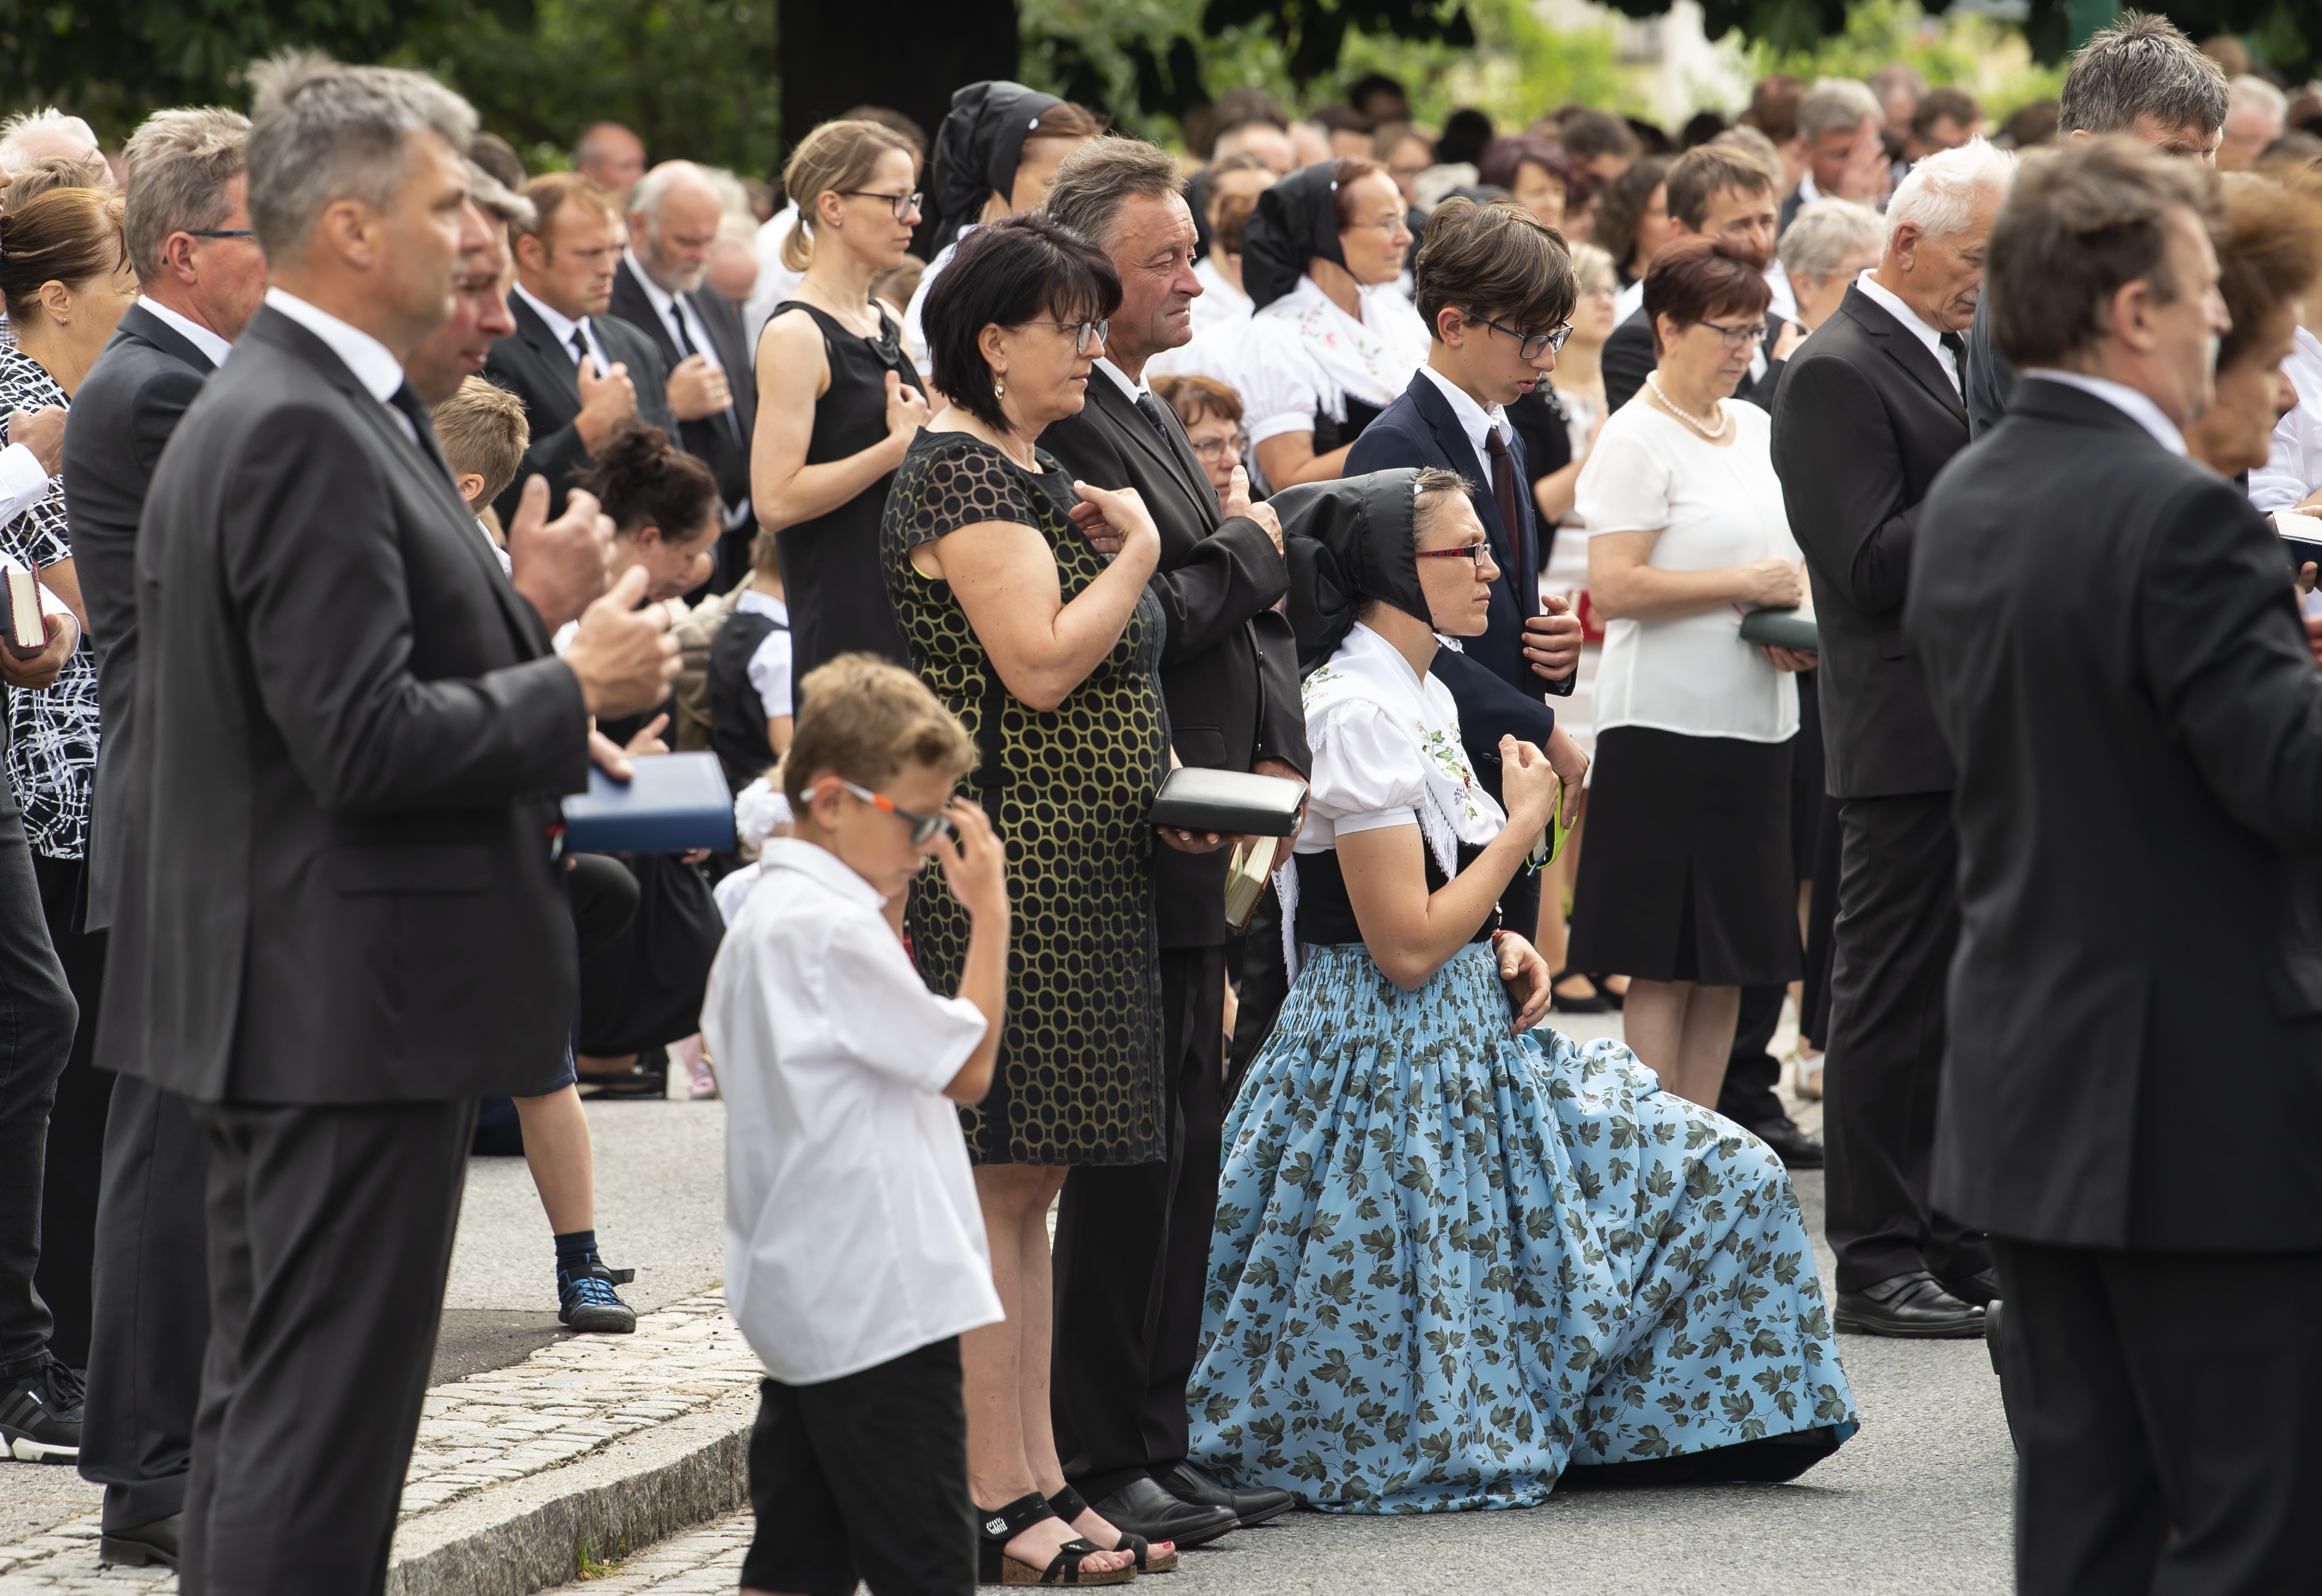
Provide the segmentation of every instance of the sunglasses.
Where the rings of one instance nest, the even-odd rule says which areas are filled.
[[[955,832],[951,823],[944,815],[922,815],[900,808],[884,797],[843,778],[837,780],[839,786],[859,799],[910,825],[910,841],[913,845],[922,845],[940,834]]]

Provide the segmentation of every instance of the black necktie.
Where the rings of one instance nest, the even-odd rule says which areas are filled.
[[[591,353],[583,327],[576,324],[571,337],[571,344],[576,354],[576,366],[591,359]]]
[[[1946,331],[1939,333],[1939,342],[1952,357],[1961,388],[1964,390],[1967,370],[1967,346],[1961,336],[1956,332]]]
[[[449,475],[449,466],[442,453],[433,430],[430,410],[407,379],[389,398],[388,403],[410,423],[416,443],[423,454],[433,460]]]
[[[1159,436],[1166,445],[1171,442],[1169,430],[1152,395],[1147,392],[1140,392],[1134,398],[1135,406]]]
[[[1523,556],[1522,524],[1518,517],[1512,456],[1496,424],[1488,426],[1486,439],[1494,497],[1512,561],[1520,566]],[[1511,571],[1510,577],[1521,576],[1521,571]]]
[[[668,315],[674,327],[681,359],[690,357],[700,351],[687,332],[682,301],[672,296]],[[731,402],[721,416],[737,442],[741,438],[741,431],[737,414]]]

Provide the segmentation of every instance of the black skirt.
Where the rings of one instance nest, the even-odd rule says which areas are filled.
[[[1586,841],[1576,887],[1568,967],[1652,980],[1738,986],[1785,983],[1801,973],[1791,834],[1791,773],[1796,741],[1770,743],[1622,726],[1597,734]]]

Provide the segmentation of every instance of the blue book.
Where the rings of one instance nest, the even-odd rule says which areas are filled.
[[[606,853],[681,853],[696,849],[729,850],[735,845],[732,798],[717,755],[704,752],[633,757],[633,780],[622,784],[592,765],[588,792],[562,799],[567,852]]]

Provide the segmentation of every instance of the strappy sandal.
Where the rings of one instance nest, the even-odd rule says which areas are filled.
[[[1175,1571],[1178,1565],[1178,1557],[1174,1546],[1166,1553],[1155,1555],[1150,1553],[1150,1543],[1144,1537],[1116,1528],[1118,1542],[1113,1550],[1132,1552],[1136,1572],[1142,1573],[1156,1573]],[[1075,1524],[1080,1516],[1090,1510],[1089,1505],[1075,1489],[1068,1485],[1046,1498],[1053,1511],[1068,1525]]]
[[[1037,1491],[997,1509],[979,1509],[978,1583],[1017,1586],[1052,1585],[1110,1585],[1131,1582],[1138,1575],[1134,1566],[1082,1575],[1080,1564],[1085,1557],[1105,1551],[1083,1537],[1065,1542],[1044,1572],[1006,1553],[1006,1543],[1030,1526],[1058,1515]]]

